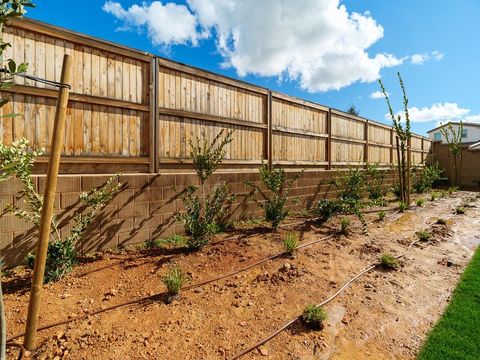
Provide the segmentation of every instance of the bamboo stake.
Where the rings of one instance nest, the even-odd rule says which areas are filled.
[[[69,87],[61,87],[58,95],[54,125],[51,143],[49,161],[41,216],[41,220],[39,228],[39,237],[35,259],[34,269],[29,304],[24,342],[24,348],[28,350],[34,350],[37,327],[40,308],[40,299],[44,276],[53,209],[57,182],[61,151],[63,144],[65,121],[69,92]],[[61,79],[61,84],[69,84],[71,76],[72,61],[70,55],[64,55]]]

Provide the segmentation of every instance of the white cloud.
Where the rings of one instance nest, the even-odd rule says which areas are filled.
[[[480,123],[480,114],[478,115],[473,115],[465,116],[464,121],[474,123]]]
[[[412,55],[410,58],[411,63],[415,65],[421,65],[425,63],[427,61],[433,60],[434,61],[439,61],[444,58],[444,54],[436,50],[429,53],[420,53]]]
[[[367,49],[383,37],[383,27],[372,18],[369,12],[361,14],[353,12],[349,13],[340,0],[303,0],[301,3],[289,0],[187,0],[188,7],[170,2],[164,4],[159,1],[132,6],[126,10],[118,2],[107,1],[103,8],[128,26],[138,28],[146,27],[153,44],[164,46],[172,44],[188,44],[197,45],[200,39],[208,37],[215,37],[217,49],[224,58],[223,66],[234,68],[240,77],[251,73],[261,76],[273,76],[280,79],[298,81],[301,88],[312,92],[338,89],[357,82],[372,82],[378,79],[383,68],[398,66],[406,60],[387,53],[369,54]]]
[[[199,30],[197,21],[195,17],[185,5],[178,5],[171,2],[164,4],[159,1],[154,1],[149,4],[145,3],[138,5],[135,4],[125,10],[120,3],[113,1],[107,1],[103,7],[104,11],[113,15],[118,19],[123,21],[126,25],[119,30],[124,30],[132,27],[140,29],[144,27],[147,29],[148,35],[154,45],[162,46],[166,46],[174,44],[190,44],[194,46],[198,45],[199,40],[209,35]]]
[[[442,103],[436,103],[428,107],[416,108],[418,107],[412,107],[408,109],[409,111],[410,118],[412,122],[428,122],[433,121],[442,122],[460,119],[464,118],[470,111],[471,109],[461,108],[455,103],[451,103],[446,102]],[[403,120],[404,116],[403,111],[400,111],[395,114],[395,116],[401,115]],[[386,119],[390,119],[390,115],[388,113],[384,115]]]
[[[380,99],[384,98],[384,96],[383,92],[379,91],[374,91],[376,92],[372,92],[369,96],[370,99]],[[389,96],[390,95],[387,91],[387,95]]]

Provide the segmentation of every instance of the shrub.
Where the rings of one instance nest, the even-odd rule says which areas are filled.
[[[120,189],[122,185],[118,183],[119,173],[109,178],[105,184],[98,188],[94,188],[89,192],[80,193],[79,199],[82,205],[73,215],[73,225],[67,236],[62,237],[60,225],[54,215],[51,220],[51,232],[47,250],[47,258],[45,268],[44,282],[48,283],[59,279],[69,272],[75,264],[77,259],[76,252],[76,246],[78,241],[85,232],[98,210],[108,204]],[[32,177],[32,169],[36,158],[41,152],[28,150],[28,143],[27,139],[20,139],[9,145],[0,144],[0,180],[4,180],[14,175],[21,181],[22,185],[21,195],[24,208],[13,205],[7,205],[5,210],[26,221],[36,226],[40,225],[41,214],[43,205],[43,197],[36,192]],[[35,256],[32,252],[26,259],[27,265],[33,267]]]
[[[432,238],[432,234],[428,231],[426,230],[422,230],[416,233],[419,240],[424,241],[428,241]]]
[[[327,199],[320,199],[313,211],[314,215],[315,215],[319,217],[320,221],[325,222],[337,213],[341,211],[341,204],[337,201],[335,201]]]
[[[171,302],[179,293],[181,289],[188,280],[187,276],[183,272],[180,268],[176,267],[169,269],[168,273],[161,279],[165,285],[167,289],[167,302]]]
[[[288,198],[288,194],[293,182],[301,176],[301,173],[295,176],[291,181],[287,181],[285,171],[282,169],[277,169],[269,168],[266,164],[262,164],[259,170],[259,174],[263,185],[272,193],[270,194],[264,191],[258,186],[247,181],[246,184],[253,188],[255,193],[259,193],[263,200],[264,201],[258,201],[258,199],[254,198],[255,202],[262,208],[264,209],[265,215],[265,220],[270,223],[271,227],[276,230],[280,224],[287,216],[289,212],[285,207]]]
[[[439,194],[436,192],[432,192],[431,195],[430,201],[431,199],[431,201],[435,201],[437,198]]]
[[[427,165],[420,170],[418,175],[416,170],[414,173],[413,180],[413,189],[418,193],[423,193],[432,189],[433,185],[434,185],[439,181],[443,179],[441,175],[442,175],[443,170],[439,169],[437,162],[435,165]]]
[[[223,160],[226,153],[226,145],[233,141],[232,135],[234,131],[227,131],[224,137],[224,130],[221,130],[210,143],[205,138],[205,134],[202,134],[203,140],[197,137],[195,141],[189,141],[190,152],[196,172],[200,182],[200,188],[194,185],[187,186],[183,191],[177,194],[184,204],[185,211],[175,213],[175,219],[184,224],[185,232],[189,237],[186,243],[187,247],[191,250],[196,250],[201,248],[208,243],[212,235],[228,227],[228,219],[229,211],[236,196],[229,194],[225,183],[219,183],[215,185],[212,194],[206,194],[205,187],[205,182],[213,173],[218,167]]]
[[[350,219],[346,217],[342,217],[340,221],[340,233],[344,235],[347,235],[349,232],[350,223]]]
[[[461,206],[456,208],[456,213],[457,215],[461,215],[465,214],[466,210],[464,207]]]
[[[293,256],[298,248],[299,244],[298,234],[294,233],[288,233],[285,238],[283,242],[285,251],[288,255]]]
[[[311,329],[319,330],[323,328],[323,323],[327,318],[326,311],[322,307],[318,307],[314,305],[308,305],[304,310],[301,318],[307,327]]]
[[[417,199],[416,204],[418,207],[422,207],[424,205],[424,201],[421,197],[420,199]]]
[[[382,199],[385,195],[386,191],[384,185],[385,175],[385,171],[383,171],[378,168],[378,164],[367,164],[366,171],[367,177],[368,175],[367,188],[368,196],[370,200],[378,201]]]
[[[398,204],[398,208],[399,212],[403,212],[401,213],[405,212],[405,211],[407,208],[407,206],[405,202],[401,201]]]
[[[444,219],[442,218],[438,218],[440,219],[437,219],[436,223],[440,225],[446,225],[447,223],[448,222]]]
[[[187,247],[191,250],[196,250],[201,248],[208,243],[212,235],[218,232],[218,225],[217,220],[225,215],[228,211],[235,197],[229,195],[225,184],[220,184],[215,187],[212,195],[209,194],[202,197],[198,195],[197,187],[193,185],[187,187],[181,196],[183,202],[185,207],[185,211],[181,213],[176,213],[175,218],[179,221],[183,223],[186,232],[189,236],[186,242]]]
[[[384,220],[386,216],[386,212],[382,210],[378,212],[378,219],[379,221],[383,221]]]
[[[399,262],[397,258],[396,258],[392,255],[385,253],[383,254],[382,254],[380,258],[380,262],[381,266],[387,269],[397,269],[399,266]]]

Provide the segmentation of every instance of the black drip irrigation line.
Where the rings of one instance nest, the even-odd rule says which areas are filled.
[[[142,303],[151,300],[156,300],[168,294],[164,291],[159,293],[135,299],[91,312],[87,312],[82,315],[63,320],[38,327],[37,331],[41,331],[87,318],[88,316],[92,316],[109,311],[137,303]],[[192,290],[208,284],[228,278],[275,259],[285,256],[285,252],[282,252],[268,257],[254,263],[238,270],[216,277],[202,281],[185,287],[181,290]],[[337,232],[301,245],[297,249],[304,248],[337,236]],[[20,344],[12,343],[12,341],[25,335],[23,333],[19,333],[7,338],[7,346],[17,346]],[[351,228],[361,227],[363,225],[356,225]],[[307,219],[302,222],[310,221],[312,219]],[[377,222],[375,220],[366,223]]]
[[[301,319],[301,315],[299,315],[284,324],[272,333],[266,337],[259,341],[253,345],[241,351],[235,355],[229,358],[228,360],[235,360],[247,354],[268,342],[274,338],[296,322]],[[382,265],[379,261],[370,265],[366,268],[353,277],[348,281],[338,290],[332,295],[328,298],[315,306],[316,307],[320,307],[325,305],[334,300],[338,296],[347,288],[358,279],[375,268]],[[410,243],[405,252],[401,253],[400,255],[394,256],[395,259],[399,259],[407,255],[411,249],[414,245],[421,241],[420,239],[416,239]],[[435,222],[427,223],[427,227],[433,225]]]
[[[58,88],[66,88],[71,89],[71,85],[55,81],[37,77],[32,75],[29,75],[25,73],[18,73],[14,75],[16,76],[23,77],[23,78],[37,82],[41,83]]]

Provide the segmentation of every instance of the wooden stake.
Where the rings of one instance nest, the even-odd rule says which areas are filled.
[[[404,200],[403,182],[401,166],[400,149],[399,140],[398,136],[396,136],[396,140],[397,156],[397,162],[399,181],[400,192],[400,196],[402,203],[405,199]]]
[[[406,183],[406,198],[407,206],[410,206],[411,198],[410,200],[411,184],[411,138],[410,136],[407,140],[407,171],[406,178],[407,176]]]
[[[58,95],[54,125],[51,143],[49,160],[43,204],[39,229],[39,237],[36,254],[30,296],[26,327],[24,342],[24,348],[31,351],[35,349],[35,342],[40,306],[40,299],[44,276],[53,209],[58,175],[61,151],[63,144],[65,121],[69,92],[69,87],[61,87]],[[72,61],[70,55],[64,55],[61,79],[61,84],[69,84],[71,75]]]

